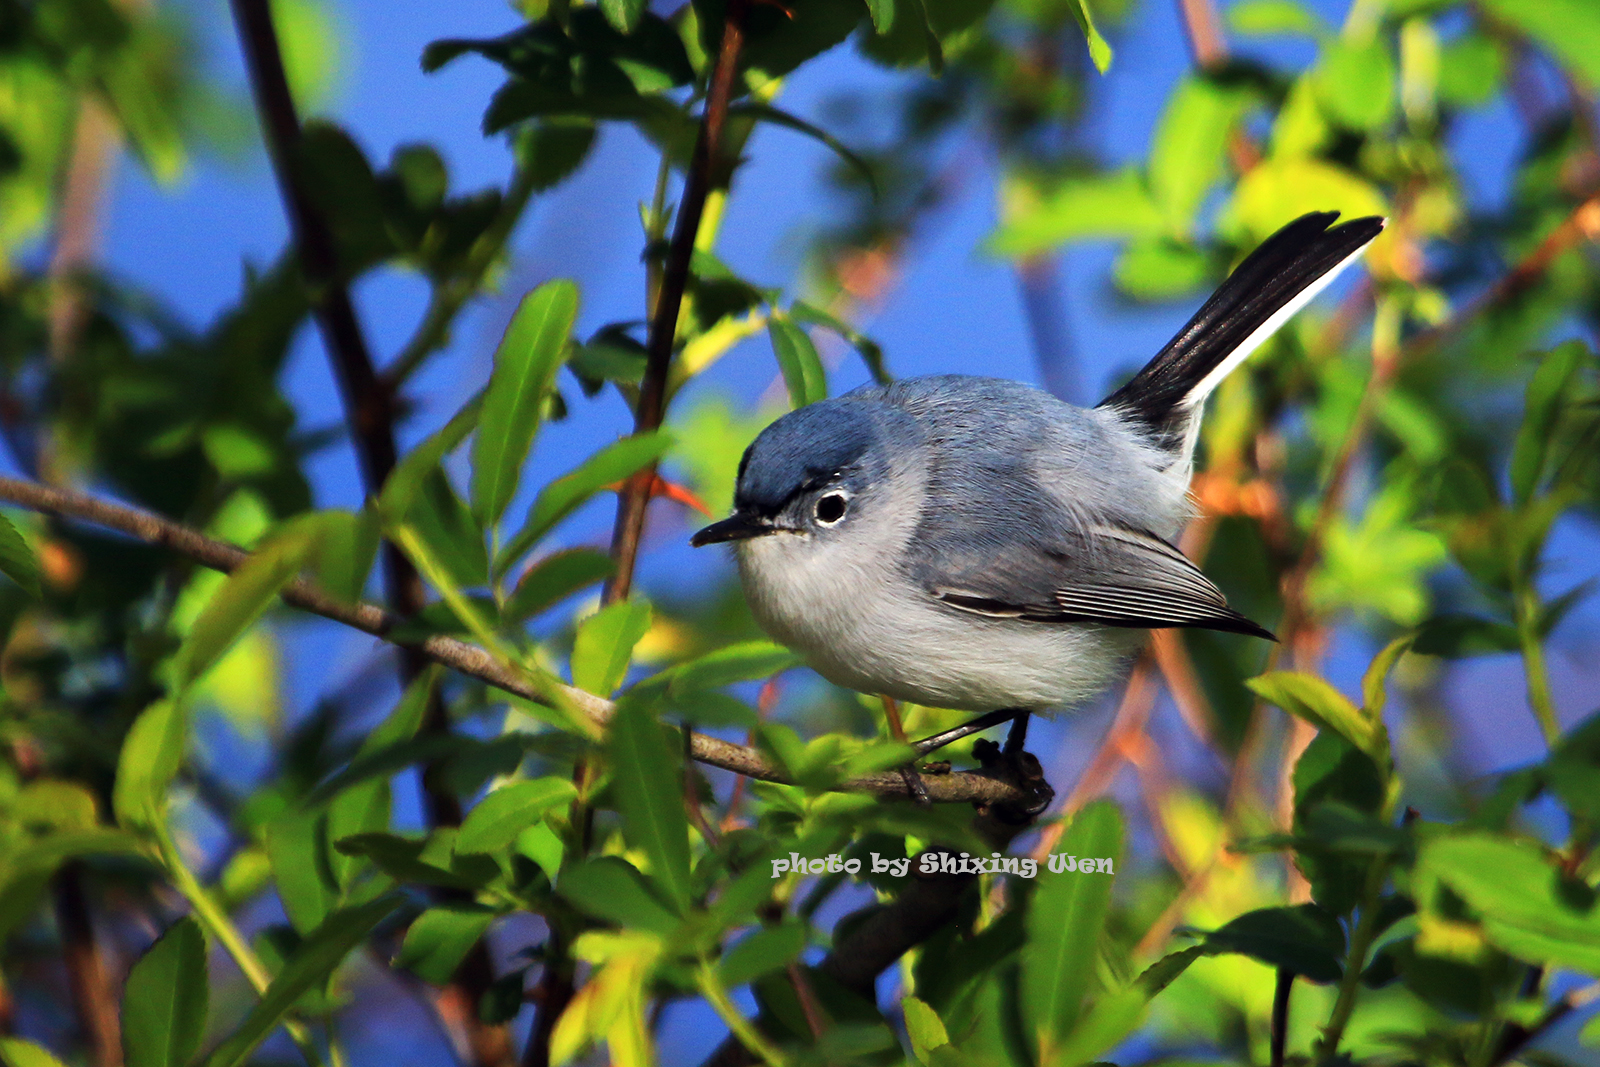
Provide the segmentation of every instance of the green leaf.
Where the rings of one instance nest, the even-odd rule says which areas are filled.
[[[1569,341],[1551,350],[1542,357],[1526,388],[1523,420],[1515,436],[1510,465],[1510,476],[1514,502],[1520,507],[1533,498],[1548,465],[1548,455],[1562,413],[1573,393],[1573,382],[1589,359],[1586,347],[1581,341]]]
[[[497,350],[473,445],[471,495],[474,515],[485,528],[495,525],[511,501],[540,424],[542,409],[564,358],[578,310],[578,290],[572,282],[563,279],[546,283],[524,297]]]
[[[1586,0],[1484,0],[1483,8],[1498,20],[1509,24],[1539,43],[1592,90],[1600,87],[1600,9]]]
[[[626,600],[609,605],[579,624],[571,659],[572,679],[575,686],[602,697],[609,696],[619,687],[627,673],[634,647],[651,627],[651,611],[649,605],[641,600]]]
[[[775,316],[768,322],[768,330],[774,353],[786,384],[792,407],[797,409],[826,398],[828,390],[825,371],[816,348],[805,331],[787,319]]]
[[[40,567],[32,548],[14,524],[4,514],[0,514],[0,571],[37,600],[42,594],[39,581]]]
[[[410,970],[426,981],[439,986],[448,983],[464,957],[485,933],[498,914],[495,910],[478,904],[462,903],[431,907],[415,919],[407,930],[401,949],[393,961],[393,966]]]
[[[638,870],[619,857],[602,857],[563,870],[556,888],[562,897],[584,913],[623,927],[633,927],[666,936],[673,935],[681,925],[681,920],[655,893]]]
[[[1387,733],[1380,720],[1367,715],[1322,678],[1301,672],[1275,671],[1245,682],[1261,698],[1318,727],[1335,732],[1372,757],[1380,767],[1387,766],[1389,758]]]
[[[1149,163],[1149,181],[1152,198],[1161,206],[1174,233],[1192,233],[1197,213],[1211,188],[1222,178],[1226,165],[1226,152],[1229,136],[1252,101],[1252,95],[1241,88],[1201,76],[1189,76],[1170,94],[1157,129]]]
[[[1316,982],[1335,982],[1342,976],[1345,945],[1343,930],[1334,916],[1316,904],[1291,907],[1272,907],[1259,909],[1239,916],[1205,938],[1204,947],[1208,954],[1234,953],[1249,956],[1276,968],[1282,968]]]
[[[723,986],[730,988],[747,984],[761,976],[784,967],[790,962],[797,959],[808,944],[807,930],[802,923],[787,922],[759,929],[729,948],[717,963]]]
[[[130,970],[126,982],[122,1011],[125,1067],[187,1067],[205,1032],[208,1008],[207,956],[205,938],[196,920],[185,917],[168,929]]]
[[[1279,152],[1249,170],[1239,180],[1228,216],[1230,221],[1243,227],[1252,241],[1264,239],[1288,222],[1312,211],[1338,210],[1347,218],[1388,214],[1386,202],[1377,188],[1354,173],[1318,159],[1289,155]]]
[[[653,878],[680,913],[687,913],[691,902],[690,860],[683,780],[683,756],[678,746],[670,745],[655,712],[655,702],[631,692],[619,701],[607,735],[615,790],[626,841],[649,857]]]
[[[1267,36],[1288,35],[1318,37],[1326,32],[1326,26],[1316,14],[1292,0],[1242,0],[1229,6],[1226,15],[1230,28],[1241,35]]]
[[[11,1037],[0,1037],[0,1062],[7,1067],[66,1067],[63,1063],[45,1048],[33,1042],[21,1038]]]
[[[1113,57],[1113,51],[1096,27],[1089,0],[1068,0],[1067,6],[1073,15],[1085,37],[1091,58],[1098,71],[1103,75],[1109,70]]]
[[[1315,84],[1319,101],[1325,113],[1344,126],[1357,130],[1374,131],[1390,122],[1397,112],[1397,69],[1387,41],[1382,35],[1374,34],[1369,40],[1359,41],[1343,38],[1325,45],[1317,71]]]
[[[270,607],[283,587],[296,578],[316,546],[314,528],[302,526],[289,529],[267,541],[223,581],[194,622],[187,638],[175,657],[173,671],[179,694],[207,672]]]
[[[618,32],[626,34],[632,33],[638,26],[646,6],[646,0],[600,0],[599,6],[606,19]]]
[[[187,738],[188,713],[184,704],[174,700],[159,700],[142,711],[125,737],[118,759],[118,768],[113,790],[113,809],[119,823],[128,828],[159,825],[165,818],[167,792],[181,765]]]
[[[555,526],[602,489],[628,478],[666,454],[674,440],[665,430],[655,430],[617,440],[597,451],[576,468],[542,488],[531,506],[523,528],[516,533],[497,558],[496,573],[503,573],[512,563],[546,536]]]
[[[1412,646],[1415,635],[1407,634],[1393,640],[1374,657],[1363,677],[1362,684],[1363,702],[1362,713],[1372,721],[1381,721],[1387,698],[1386,686],[1388,677],[1400,659]]]
[[[1063,873],[1040,881],[1030,903],[1027,919],[1028,939],[1022,958],[1022,1003],[1030,1034],[1038,1043],[1040,1062],[1052,1062],[1053,1052],[1076,1023],[1085,999],[1095,979],[1099,949],[1112,888],[1112,877]],[[1114,803],[1103,799],[1087,805],[1074,818],[1055,851],[1081,857],[1120,859],[1124,834],[1120,812]]]
[[[895,0],[867,0],[868,11],[875,31],[879,34],[885,34],[889,33],[894,23],[896,11]]]
[[[406,521],[426,481],[446,456],[455,450],[478,423],[486,392],[480,392],[465,404],[445,425],[402,457],[385,482],[379,495],[378,509],[385,522],[392,525]]]
[[[342,962],[398,905],[397,898],[386,896],[374,901],[334,912],[314,931],[305,938],[234,1032],[220,1044],[206,1061],[206,1067],[240,1067],[280,1023],[300,997],[325,983]]]
[[[367,856],[383,871],[398,881],[420,883],[479,892],[501,875],[499,865],[489,856],[472,853],[457,854],[454,849],[455,828],[440,828],[424,837],[384,832],[363,832],[339,839],[333,843],[341,854]]]
[[[764,102],[747,101],[732,105],[729,109],[729,118],[745,117],[779,126],[809,137],[830,150],[858,173],[875,198],[879,195],[877,173],[866,160],[824,129],[786,111]]]
[[[1055,1062],[1063,1064],[1088,1064],[1096,1061],[1120,1044],[1137,1030],[1152,999],[1181,974],[1196,959],[1205,953],[1203,947],[1197,946],[1168,955],[1151,965],[1130,985],[1100,997],[1083,1015],[1059,1048]]]
[[[887,371],[881,346],[829,312],[804,301],[796,300],[789,307],[789,317],[798,323],[822,326],[836,333],[856,350],[866,365],[875,382],[885,386],[893,380]]]
[[[1593,888],[1565,875],[1540,845],[1480,832],[1437,838],[1425,844],[1418,855],[1417,868],[1442,880],[1482,917],[1484,932],[1492,942],[1523,961],[1553,968],[1566,968],[1600,976],[1600,912]]]
[[[266,826],[265,843],[279,897],[293,928],[306,935],[320,926],[338,902],[339,892],[327,852],[326,818],[321,811],[291,810],[282,814]]]
[[[546,875],[552,884],[558,880],[565,853],[565,844],[546,822],[540,822],[521,831],[515,840],[514,846],[516,853],[535,863]]]
[[[1211,276],[1212,264],[1209,256],[1200,249],[1165,238],[1141,238],[1130,242],[1118,257],[1113,267],[1118,289],[1139,300],[1167,300],[1186,295],[1201,287]]]
[[[1519,651],[1521,644],[1516,628],[1512,624],[1464,615],[1440,615],[1428,620],[1419,629],[1411,650],[1416,653],[1447,658],[1460,658]]]
[[[924,1001],[914,996],[907,995],[901,998],[901,1003],[906,1029],[914,1054],[920,1062],[931,1065],[937,1050],[950,1048],[950,1041],[945,1025],[935,1010]]]
[[[523,575],[506,601],[503,616],[509,624],[519,624],[540,614],[586,587],[610,576],[615,570],[614,561],[603,553],[591,549],[575,548],[555,552],[541,559]]]
[[[540,821],[549,810],[572,799],[577,792],[569,780],[558,777],[547,777],[534,780],[511,782],[491,792],[471,810],[461,825],[455,843],[456,852],[494,853],[510,846],[524,829]]]
[[[1165,215],[1152,197],[1138,171],[1130,168],[1107,174],[1069,177],[1058,181],[1043,181],[1023,176],[1012,176],[1002,188],[1002,224],[988,240],[990,250],[1002,256],[1022,258],[1046,252],[1060,245],[1085,239],[1146,237],[1165,233],[1167,226]]]
[[[705,690],[716,689],[738,682],[763,679],[799,665],[803,659],[787,648],[768,641],[750,641],[724,647],[673,668],[669,673],[671,694],[681,696]]]

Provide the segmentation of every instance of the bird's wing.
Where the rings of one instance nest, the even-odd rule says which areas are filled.
[[[1270,632],[1229,607],[1221,591],[1174,546],[1149,533],[1117,525],[1096,524],[1080,532],[1058,532],[1047,541],[1029,538],[932,553],[918,569],[927,593],[948,606],[977,614],[1045,622],[1092,622],[1110,626],[1150,628],[1193,627],[1244,633],[1276,640]]]

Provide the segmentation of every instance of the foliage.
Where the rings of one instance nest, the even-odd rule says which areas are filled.
[[[639,0],[521,3],[524,26],[498,39],[436,41],[422,64],[493,63],[504,73],[482,125],[516,147],[505,189],[457,191],[435,148],[410,144],[380,167],[336,124],[308,121],[280,174],[322,222],[336,271],[311,283],[291,246],[205,331],[186,331],[115,280],[49,265],[37,249],[66,242],[74,124],[100,112],[157,179],[173,178],[199,138],[194,102],[218,91],[192,74],[175,24],[135,3],[37,0],[0,6],[0,416],[14,467],[34,480],[99,490],[252,551],[226,578],[176,553],[60,517],[1,515],[0,1006],[25,989],[79,1030],[0,1038],[3,1062],[231,1067],[292,1054],[263,1044],[281,1028],[308,1064],[342,1063],[340,1012],[385,994],[360,974],[363,948],[412,980],[448,989],[440,1019],[484,1067],[510,1058],[492,1035],[534,1000],[526,1063],[656,1063],[661,1008],[687,1001],[768,1064],[1071,1064],[1205,1061],[1492,1065],[1559,1060],[1542,1042],[1600,981],[1600,715],[1559,714],[1547,650],[1588,586],[1557,587],[1548,547],[1558,522],[1594,518],[1600,363],[1580,334],[1600,310],[1600,166],[1594,124],[1600,9],[1581,0],[1356,0],[1339,28],[1294,0],[1240,0],[1225,12],[1230,33],[1301,38],[1303,65],[1210,56],[1171,91],[1144,160],[1106,167],[1074,147],[1089,82],[1112,63],[1127,5],[1096,0],[690,0],[668,12]],[[1012,838],[957,804],[920,808],[863,792],[858,780],[904,763],[903,735],[950,724],[941,708],[882,709],[872,696],[791,694],[774,719],[776,680],[797,664],[713,589],[696,599],[588,597],[598,583],[631,580],[632,555],[561,545],[562,523],[610,491],[724,505],[740,451],[771,412],[740,412],[689,390],[721,358],[766,360],[796,408],[830,393],[819,337],[834,337],[888,381],[886,354],[851,323],[874,263],[899,255],[936,206],[947,148],[976,129],[1001,167],[1000,219],[985,248],[1026,270],[1081,241],[1116,242],[1110,285],[1131,302],[1190,300],[1278,225],[1310,209],[1390,215],[1361,283],[1332,314],[1304,314],[1217,394],[1197,486],[1213,572],[1235,602],[1281,631],[1278,649],[1208,632],[1176,636],[1161,670],[1228,778],[1172,789],[1140,719],[1107,754],[1136,760],[1146,815],[1105,798],[1046,820],[1043,853],[1114,859],[1118,879],[1076,871],[897,878],[891,861],[1007,850]],[[605,124],[630,124],[660,156],[642,247],[653,305],[682,282],[683,312],[647,336],[630,320],[575,337],[582,293],[560,278],[524,294],[479,393],[390,465],[373,462],[372,439],[409,411],[395,396],[443,346],[462,307],[488,293],[525,207],[576,172]],[[384,594],[379,571],[419,581],[423,600],[379,629],[409,649],[466,647],[521,684],[517,697],[408,657],[404,692],[378,727],[352,741],[355,694],[278,722],[275,604],[306,580],[343,605]],[[350,411],[350,434],[309,435],[279,381],[292,337],[343,286],[395,265],[426,279],[431,302],[415,335],[366,385],[384,426]],[[773,288],[743,278],[716,255],[717,223],[759,123],[817,138],[836,155],[830,214],[811,235],[807,279]],[[1516,654],[1548,757],[1481,783],[1416,738],[1449,715],[1444,662]],[[1537,78],[1562,84],[1564,103],[1540,110],[1508,204],[1470,208],[1452,133]],[[895,72],[874,145],[782,110],[783,78],[840,47]],[[894,996],[840,978],[889,915],[942,885],[968,888],[900,946]],[[545,421],[586,418],[611,391],[640,411],[639,429],[561,472],[536,447]],[[312,509],[307,462],[333,446],[356,448],[377,478],[361,513]],[[687,757],[704,727],[747,733],[766,780],[714,781]],[[1378,648],[1357,696],[1331,680],[1321,651],[1334,633]],[[266,753],[259,779],[230,779],[217,729]],[[144,951],[111,985],[91,965],[111,932]],[[416,770],[427,802],[422,826],[398,818],[395,779]],[[710,191],[704,217],[684,194],[688,244],[673,239],[675,175]],[[497,970],[485,938],[535,930],[535,940]],[[723,145],[696,150],[707,112],[726,106]],[[833,854],[862,864],[861,877],[792,865]],[[94,1020],[121,1006],[121,1048]],[[282,4],[290,40],[315,14]],[[737,57],[720,100],[719,55]]]

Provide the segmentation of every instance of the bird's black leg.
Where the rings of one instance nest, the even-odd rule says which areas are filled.
[[[1023,751],[1026,741],[1030,716],[1030,712],[1025,710],[1018,713],[1012,722],[1004,748],[1004,754],[1009,755],[1017,755]]]
[[[923,756],[958,740],[1007,721],[1022,720],[1024,724],[1029,711],[1012,708],[987,713],[958,726],[913,743],[913,747],[919,756]],[[1017,736],[1017,728],[1013,726],[1013,737]],[[1021,729],[1025,738],[1025,724]]]

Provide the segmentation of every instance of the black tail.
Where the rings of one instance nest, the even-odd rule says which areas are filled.
[[[1248,255],[1180,332],[1133,379],[1099,404],[1116,410],[1150,430],[1156,440],[1185,460],[1192,453],[1199,409],[1208,395],[1233,369],[1326,286],[1384,229],[1383,217],[1363,217],[1330,229],[1338,212],[1309,213],[1283,227]]]

